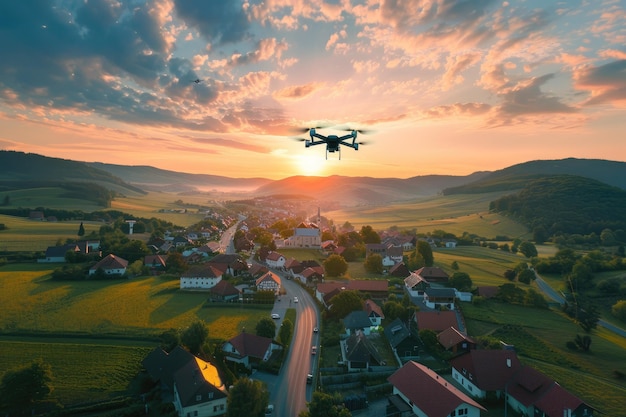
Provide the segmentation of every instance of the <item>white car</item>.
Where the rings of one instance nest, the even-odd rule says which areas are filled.
[[[271,318],[274,319],[280,319],[280,315],[276,313],[272,313],[274,314],[271,314]]]
[[[298,303],[299,299],[298,301],[298,297],[294,297],[294,303]]]

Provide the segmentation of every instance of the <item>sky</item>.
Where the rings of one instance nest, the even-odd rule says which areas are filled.
[[[235,177],[279,179],[297,175],[333,175],[406,178],[423,175],[468,175],[477,171],[492,171],[537,159],[588,158],[626,162],[626,0],[508,0],[109,0],[0,0],[0,148],[79,161],[151,166],[174,171]],[[323,145],[306,148],[301,140],[309,137],[299,129],[311,127],[324,135],[345,135],[345,129],[362,129],[358,151],[343,146],[341,154],[326,154]]]

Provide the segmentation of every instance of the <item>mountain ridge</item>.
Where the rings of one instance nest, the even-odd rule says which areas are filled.
[[[521,163],[496,171],[482,171],[463,176],[445,175],[425,175],[406,178],[380,178],[364,176],[354,177],[335,175],[325,177],[307,176],[293,176],[278,180],[262,178],[236,178],[206,174],[194,174],[165,170],[145,165],[132,166],[93,162],[80,162],[13,151],[0,151],[0,183],[4,185],[17,183],[26,180],[40,180],[53,178],[69,181],[96,182],[122,195],[152,191],[170,192],[179,194],[215,192],[241,194],[256,197],[269,197],[273,195],[305,195],[320,201],[333,202],[341,206],[375,205],[412,200],[417,198],[439,194],[499,192],[507,192],[521,189],[528,181],[544,176],[563,174],[576,175],[594,179],[626,190],[626,162],[591,159],[568,158],[559,160],[537,160]]]

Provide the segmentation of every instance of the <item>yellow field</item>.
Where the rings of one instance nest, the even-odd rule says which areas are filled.
[[[229,338],[237,334],[243,327],[254,328],[261,316],[269,314],[266,310],[243,309],[236,307],[203,307],[207,296],[206,292],[182,292],[178,290],[178,281],[165,281],[157,277],[150,277],[133,280],[62,282],[52,281],[47,277],[51,271],[50,266],[29,265],[27,271],[20,270],[24,265],[8,265],[0,269],[0,303],[3,307],[3,313],[0,317],[0,328],[12,332],[65,334],[69,333],[122,335],[137,337],[153,336],[169,328],[184,328],[194,321],[203,320],[208,324],[210,337]]]

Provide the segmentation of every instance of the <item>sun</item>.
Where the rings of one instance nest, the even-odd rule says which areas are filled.
[[[296,157],[296,166],[300,174],[306,176],[315,176],[321,174],[325,167],[324,163],[325,161],[324,157],[311,153],[301,154]]]

